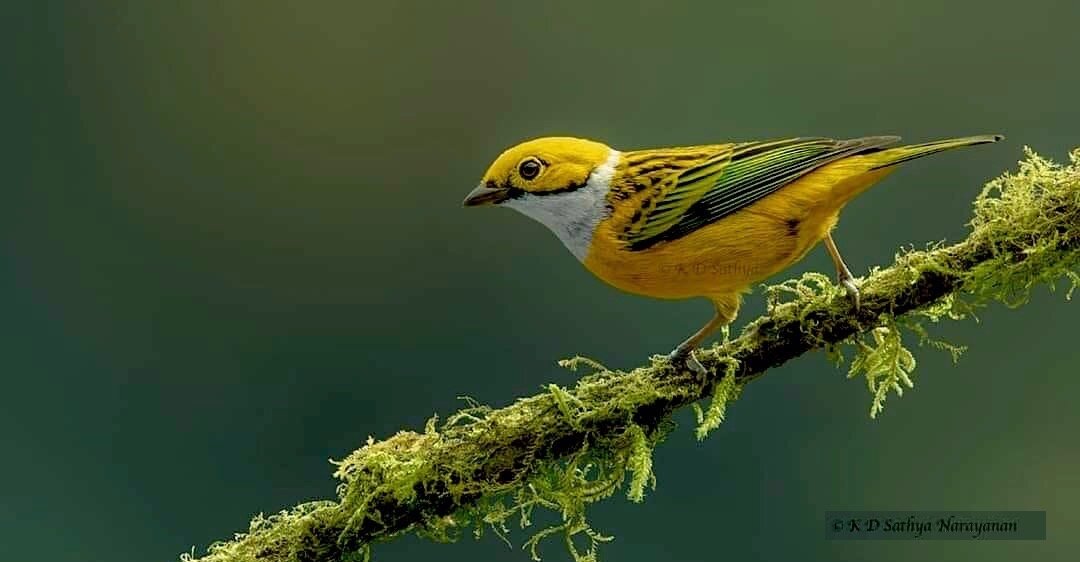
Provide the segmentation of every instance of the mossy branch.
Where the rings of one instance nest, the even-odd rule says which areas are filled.
[[[433,417],[423,432],[402,431],[382,441],[372,440],[337,464],[338,500],[307,503],[270,517],[257,516],[248,530],[230,541],[213,544],[202,559],[186,553],[182,560],[209,562],[319,562],[369,559],[372,544],[411,531],[436,540],[454,540],[468,530],[479,536],[488,528],[505,540],[511,516],[527,527],[536,507],[554,511],[563,523],[536,532],[525,544],[538,560],[537,544],[545,537],[560,534],[575,560],[595,560],[597,545],[610,539],[593,530],[585,518],[585,505],[614,493],[626,481],[629,500],[642,501],[646,489],[655,485],[651,459],[654,447],[672,428],[671,413],[689,404],[697,408],[700,439],[723,420],[725,408],[746,383],[773,367],[812,350],[823,349],[840,362],[843,347],[855,350],[849,375],[864,375],[873,397],[871,415],[879,413],[888,392],[910,388],[914,357],[901,341],[905,331],[932,345],[958,355],[963,349],[931,338],[921,322],[961,318],[993,300],[1013,307],[1025,303],[1033,286],[1067,280],[1070,294],[1080,280],[1080,151],[1076,149],[1068,166],[1055,165],[1029,151],[1018,172],[991,181],[977,198],[969,236],[959,243],[900,252],[891,267],[873,270],[861,283],[862,306],[855,311],[843,292],[818,273],[766,288],[769,312],[748,324],[738,337],[701,352],[698,357],[709,372],[703,377],[673,370],[661,356],[629,372],[613,371],[583,357],[560,362],[564,367],[594,370],[569,389],[550,384],[544,392],[496,410],[473,402],[440,424]],[[701,410],[696,402],[709,398],[712,404]]]

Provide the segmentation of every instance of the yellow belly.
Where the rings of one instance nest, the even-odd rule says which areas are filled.
[[[846,162],[843,166],[829,165],[807,175],[743,209],[676,240],[659,243],[644,250],[634,252],[624,249],[614,230],[617,217],[599,225],[584,265],[599,278],[620,289],[633,293],[657,298],[676,299],[695,297],[709,297],[715,300],[737,293],[785,269],[799,260],[835,226],[840,209],[853,197],[889,173],[889,168],[868,173]]]

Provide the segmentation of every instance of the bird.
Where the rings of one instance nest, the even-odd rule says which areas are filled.
[[[831,235],[846,204],[908,161],[955,148],[1001,141],[1003,134],[971,136],[898,146],[899,136],[872,136],[839,140],[822,137],[797,137],[621,151],[598,141],[574,137],[546,137],[529,140],[506,149],[493,162],[463,202],[463,206],[507,206],[546,226],[595,277],[624,292],[661,299],[707,298],[714,305],[711,319],[666,355],[672,365],[700,373],[705,371],[693,352],[711,333],[734,322],[744,294],[754,285],[797,263],[821,242],[830,257],[838,279],[858,310],[859,287]]]

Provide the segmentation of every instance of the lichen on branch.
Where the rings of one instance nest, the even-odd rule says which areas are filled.
[[[402,431],[381,441],[372,440],[337,463],[337,500],[310,502],[268,517],[258,516],[232,540],[211,544],[205,557],[183,554],[184,562],[316,562],[368,560],[373,545],[410,531],[441,542],[490,532],[507,541],[511,526],[529,527],[537,508],[554,512],[559,523],[538,531],[523,543],[536,560],[544,538],[561,537],[575,560],[595,560],[598,546],[611,538],[595,530],[586,519],[586,507],[623,489],[631,501],[641,501],[656,484],[651,461],[656,444],[673,430],[672,412],[687,405],[697,408],[699,439],[718,426],[744,385],[773,367],[814,349],[825,349],[831,359],[842,363],[845,350],[853,353],[848,376],[863,376],[872,395],[870,416],[879,414],[887,396],[913,386],[914,355],[903,342],[906,335],[958,357],[964,348],[934,339],[924,324],[967,317],[991,301],[1013,307],[1025,304],[1034,286],[1067,282],[1067,299],[1080,281],[1080,149],[1076,149],[1069,165],[1056,165],[1028,150],[1018,170],[989,182],[976,201],[969,236],[956,244],[901,251],[890,267],[876,268],[861,281],[862,305],[855,310],[842,290],[817,273],[765,288],[768,313],[748,324],[737,337],[700,351],[698,358],[709,372],[703,376],[675,371],[660,355],[632,371],[617,371],[580,357],[560,362],[564,367],[592,371],[568,388],[550,384],[545,392],[497,409],[473,403],[443,421],[433,417],[422,432]]]

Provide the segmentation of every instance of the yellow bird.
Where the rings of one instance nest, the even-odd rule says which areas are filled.
[[[844,205],[895,169],[897,164],[949,149],[1001,140],[1003,135],[982,135],[895,147],[899,137],[879,136],[842,140],[814,137],[639,150],[622,152],[597,141],[569,137],[549,137],[526,141],[503,152],[486,171],[480,184],[464,200],[465,207],[494,204],[513,208],[547,226],[588,270],[607,283],[627,292],[663,299],[709,298],[716,309],[712,319],[668,354],[673,364],[702,370],[692,351],[714,330],[733,322],[747,288],[791,266],[822,240],[836,268],[839,282],[845,286],[858,306],[858,289],[830,234]]]

